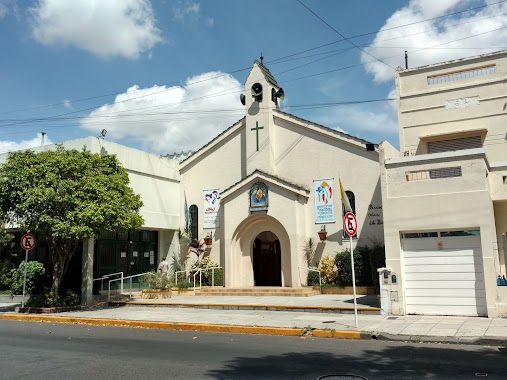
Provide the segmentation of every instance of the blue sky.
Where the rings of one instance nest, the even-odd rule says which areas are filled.
[[[238,99],[247,74],[254,60],[263,54],[264,62],[284,89],[286,96],[282,104],[283,109],[300,117],[340,130],[376,143],[386,139],[398,146],[398,135],[395,102],[387,100],[394,97],[394,68],[404,65],[404,50],[409,52],[409,66],[413,67],[507,49],[507,1],[491,0],[363,0],[357,1],[309,0],[263,0],[249,1],[227,0],[202,1],[138,0],[0,0],[0,82],[0,152],[41,145],[40,132],[46,133],[46,142],[58,142],[86,136],[99,136],[102,129],[108,130],[106,139],[158,154],[165,154],[199,148],[243,116],[245,110]]]

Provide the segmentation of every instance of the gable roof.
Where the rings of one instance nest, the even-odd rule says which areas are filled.
[[[276,87],[280,87],[277,82],[276,80],[268,68],[262,63],[255,59],[254,64],[257,63],[263,74],[268,82],[269,83],[274,86]]]
[[[299,117],[289,113],[278,110],[273,110],[273,112],[295,120],[307,127],[311,125],[325,132],[330,133],[336,137],[346,142],[355,143],[354,145],[365,144],[372,144],[378,149],[378,144],[371,143],[371,142],[337,130],[333,128],[327,127],[311,121]],[[213,145],[220,140],[234,129],[244,125],[247,117],[243,117],[235,123],[226,129],[199,149],[191,153],[191,154],[179,163],[184,166],[193,158]]]
[[[273,110],[274,113],[278,113],[285,116],[296,120],[302,123],[306,124],[306,126],[312,125],[324,131],[332,133],[338,137],[354,140],[356,142],[363,144],[374,144],[378,148],[378,144],[371,143],[371,142],[355,136],[340,131],[336,129],[324,126],[319,124],[299,117],[289,113],[278,110]]]
[[[236,127],[243,125],[245,121],[246,117],[243,117],[236,122],[232,125],[223,131],[203,146],[190,154],[190,155],[180,162],[180,164],[184,164],[187,161],[195,156],[200,152],[204,150],[215,142],[219,140],[229,132]]]
[[[229,187],[221,191],[221,200],[225,198],[236,189],[247,183],[251,180],[256,177],[260,177],[264,179],[268,180],[294,192],[307,197],[309,196],[310,190],[300,185],[291,182],[278,176],[272,175],[260,170],[256,169],[250,174],[235,183]]]

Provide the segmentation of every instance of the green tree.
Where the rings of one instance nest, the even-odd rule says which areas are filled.
[[[59,144],[55,151],[45,151],[38,153],[28,150],[9,153],[6,163],[0,167],[0,215],[4,215],[4,221],[18,225],[21,230],[36,232],[47,240],[52,266],[52,289],[57,291],[71,259],[82,239],[97,237],[101,230],[122,231],[129,229],[139,229],[144,222],[138,211],[143,205],[139,195],[135,194],[129,185],[128,175],[115,156],[107,154],[96,154],[86,150],[66,150]]]

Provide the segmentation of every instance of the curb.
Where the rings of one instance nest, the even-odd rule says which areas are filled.
[[[507,347],[507,337],[469,337],[463,336],[459,337],[453,336],[432,336],[410,335],[397,335],[386,333],[378,333],[372,332],[370,333],[366,333],[372,340],[391,341],[399,341],[415,343],[444,343],[453,344],[472,345],[495,346],[500,346]]]
[[[161,302],[139,301],[111,301],[107,303],[111,306],[154,306],[180,308],[220,309],[223,310],[257,310],[278,311],[311,312],[332,313],[347,314],[354,313],[354,307],[314,306],[286,305],[254,304],[223,304],[219,303],[213,304],[208,303],[204,304],[198,303],[181,303]],[[372,307],[357,307],[358,314],[379,314],[381,310],[380,308]]]
[[[297,328],[264,327],[258,326],[224,325],[175,322],[161,322],[111,319],[99,318],[73,317],[64,317],[48,315],[41,315],[25,314],[21,315],[13,314],[0,314],[0,320],[9,320],[34,322],[84,324],[100,326],[149,328],[171,330],[201,331],[206,332],[221,332],[243,334],[272,335],[287,336],[306,336],[341,339],[371,339],[371,335],[354,330],[324,330],[314,329],[303,335],[303,329]]]

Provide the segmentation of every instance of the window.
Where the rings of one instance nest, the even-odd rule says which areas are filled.
[[[442,237],[461,236],[480,236],[480,231],[481,230],[478,229],[474,230],[469,230],[449,231],[444,231],[440,232],[440,236]]]
[[[473,136],[451,139],[436,141],[430,141],[427,143],[428,153],[430,154],[462,150],[478,148],[482,148],[483,147],[481,135],[476,135],[478,136]]]
[[[197,239],[198,237],[198,208],[195,204],[190,206],[189,210],[190,218],[190,239]]]
[[[445,178],[458,177],[462,176],[462,172],[461,167],[452,167],[450,168],[446,168],[429,170],[430,179]]]
[[[402,234],[402,237],[406,239],[409,238],[425,238],[438,237],[438,232],[415,232],[413,233],[406,233]]]
[[[484,76],[491,75],[496,73],[496,65],[489,65],[491,66],[479,67],[477,68],[437,75],[428,77],[427,80],[428,85],[432,85],[436,84],[452,82],[462,80]]]

